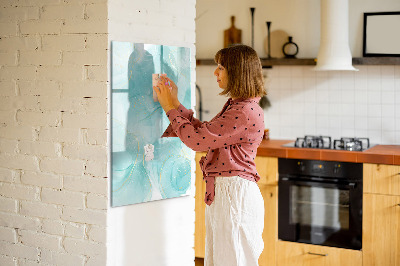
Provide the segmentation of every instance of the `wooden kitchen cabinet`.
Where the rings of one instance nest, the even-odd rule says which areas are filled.
[[[277,233],[278,193],[278,189],[277,185],[278,181],[278,159],[271,157],[257,156],[255,160],[257,171],[261,177],[258,183],[261,192],[264,200],[264,208],[265,212],[264,217],[264,228],[263,233],[264,249],[259,259],[259,266],[265,266],[276,265],[276,251]]]
[[[381,265],[400,266],[400,166],[376,164],[364,164],[364,175],[363,214],[363,266],[376,266]]]
[[[264,249],[259,259],[259,266],[267,266],[276,265],[276,254],[277,232],[277,217],[278,209],[277,211],[278,199],[278,186],[259,185],[260,190],[264,199],[264,207],[265,211],[264,218],[264,228],[263,233]]]
[[[366,162],[363,166],[363,193],[373,193],[389,195],[400,195],[400,166],[395,165],[373,164],[366,164]]]
[[[277,266],[348,266],[362,266],[362,253],[361,251],[346,249],[322,246],[283,241],[282,241],[277,241]]]
[[[257,170],[257,171],[261,177],[259,181],[258,182],[259,185],[277,185],[278,183],[278,158],[268,157],[258,156],[255,158],[255,162]]]
[[[363,266],[376,265],[400,266],[400,196],[372,194],[364,194],[363,199],[364,208],[363,219]]]
[[[202,156],[206,155],[205,151],[204,153],[197,152],[195,156],[196,166],[195,176],[196,176],[195,184],[196,188],[195,199],[195,257],[204,258],[205,254],[205,208],[204,197],[206,189],[205,184],[203,180],[203,174],[199,166],[199,162]]]

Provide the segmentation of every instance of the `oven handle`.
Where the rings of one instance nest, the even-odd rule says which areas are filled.
[[[341,182],[323,181],[307,180],[295,178],[281,177],[279,181],[288,182],[295,185],[302,185],[313,186],[317,185],[319,187],[329,187],[329,188],[333,187],[349,189],[353,189],[357,186],[355,182]]]

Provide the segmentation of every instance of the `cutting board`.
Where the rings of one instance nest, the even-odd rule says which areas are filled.
[[[234,26],[235,18],[235,16],[231,16],[231,27],[228,29],[224,31],[224,48],[228,47],[233,44],[236,44],[241,43],[242,31],[243,30],[238,29]]]

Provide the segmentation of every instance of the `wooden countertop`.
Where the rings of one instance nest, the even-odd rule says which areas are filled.
[[[362,152],[352,151],[330,150],[306,148],[302,148],[282,147],[282,145],[295,141],[293,140],[263,140],[257,151],[257,156],[263,156],[283,158],[318,160],[348,162],[369,163],[395,165],[400,165],[400,145],[376,145],[369,149]]]

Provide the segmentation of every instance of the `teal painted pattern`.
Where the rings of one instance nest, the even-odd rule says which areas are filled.
[[[157,73],[164,73],[175,82],[179,89],[178,96],[181,103],[186,107],[191,106],[190,57],[190,48],[181,47],[113,41],[111,48],[112,55],[111,62],[111,124],[112,152],[111,161],[112,165],[111,188],[111,207],[120,206],[176,197],[186,195],[191,186],[191,151],[177,138],[160,138],[169,124],[169,121],[159,103],[153,101],[152,74]]]

